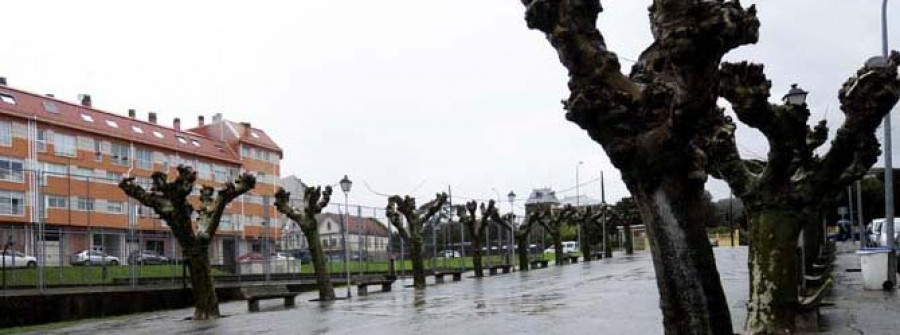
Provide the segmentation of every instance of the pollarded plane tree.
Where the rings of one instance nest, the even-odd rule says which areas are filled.
[[[465,227],[472,245],[473,266],[476,277],[483,277],[484,274],[482,260],[481,242],[485,237],[485,233],[489,227],[492,221],[492,217],[499,215],[494,200],[490,200],[486,207],[483,202],[480,206],[480,218],[478,214],[479,204],[475,201],[469,201],[463,206],[457,206],[457,213],[460,221]]]
[[[276,195],[276,208],[299,226],[307,242],[316,278],[316,284],[320,301],[328,301],[335,300],[335,295],[323,250],[319,233],[317,216],[329,204],[333,189],[327,185],[323,191],[320,187],[308,187],[304,188],[303,209],[296,209],[291,203],[290,194],[280,187]]]
[[[401,197],[397,195],[391,196],[388,200],[388,204],[386,208],[386,214],[389,221],[398,231],[399,235],[406,243],[409,247],[410,259],[412,263],[414,283],[415,289],[424,289],[426,285],[426,280],[424,258],[423,254],[424,250],[423,229],[424,224],[440,211],[447,201],[447,195],[444,193],[439,193],[435,199],[427,203],[420,208],[416,207],[415,198],[409,196]]]
[[[196,179],[196,172],[190,167],[178,165],[176,178],[170,181],[166,173],[154,172],[151,177],[152,185],[149,192],[136,182],[134,177],[125,178],[117,185],[127,195],[153,210],[171,229],[188,261],[192,291],[195,303],[194,320],[206,320],[220,316],[211,270],[209,255],[209,246],[218,229],[224,210],[231,201],[254,188],[256,183],[255,176],[246,173],[242,174],[233,182],[226,182],[223,187],[217,190],[209,186],[203,186],[200,190],[199,203],[196,208],[188,198],[193,190]],[[195,212],[198,216],[195,228],[192,216]]]
[[[612,222],[623,227],[624,241],[625,250],[627,255],[630,255],[634,253],[634,246],[632,230],[632,224],[640,224],[640,216],[634,204],[633,200],[629,197],[625,197],[613,205],[610,213],[612,217]]]
[[[723,56],[731,50],[757,41],[759,24],[754,7],[745,9],[736,1],[708,1],[654,0],[649,9],[650,26],[654,41],[640,56],[628,76],[622,73],[617,55],[608,49],[597,25],[598,16],[602,9],[599,0],[522,0],[526,7],[525,17],[528,27],[543,32],[558,54],[558,60],[568,69],[570,96],[563,104],[567,119],[586,131],[591,138],[602,146],[610,160],[621,172],[623,180],[634,198],[647,229],[661,302],[665,332],[669,334],[732,334],[731,317],[704,225],[707,203],[702,199],[706,177],[706,156],[698,142],[721,112],[717,109],[719,64]]]
[[[521,225],[515,226],[515,215],[511,213],[501,216],[498,211],[492,211],[490,220],[495,223],[503,229],[507,231],[512,232],[516,246],[516,252],[518,256],[519,269],[525,271],[529,270],[529,237],[532,228],[538,221],[545,212],[539,211],[527,216]]]
[[[604,220],[609,221],[610,217],[610,210],[608,206],[604,205],[596,209],[592,206],[577,210],[573,217],[573,221],[578,223],[582,229],[582,243],[580,247],[584,261],[591,261],[594,251],[592,246],[604,242],[603,236],[604,232]],[[611,257],[611,243],[606,243],[609,247],[610,253],[605,257]],[[610,235],[608,226],[613,226],[608,223],[606,235]]]
[[[823,156],[816,155],[816,151],[829,137],[824,119],[812,128],[807,123],[811,113],[805,104],[774,104],[769,101],[771,83],[765,76],[762,65],[744,62],[722,64],[719,87],[721,96],[726,99],[741,122],[759,131],[767,138],[770,149],[766,161],[748,161],[741,158],[735,140],[735,125],[729,117],[723,117],[715,137],[710,140],[710,171],[714,177],[724,179],[743,203],[749,216],[749,237],[750,297],[745,328],[747,334],[771,334],[792,333],[798,304],[798,259],[795,251],[801,230],[818,231],[818,211],[822,205],[840,194],[854,181],[860,179],[877,160],[880,153],[880,145],[875,133],[881,121],[890,111],[900,97],[900,81],[897,77],[897,67],[900,62],[900,54],[894,52],[889,59],[877,58],[871,60],[841,87],[838,96],[845,119]],[[818,245],[818,238],[807,242]]]
[[[538,222],[545,230],[552,240],[554,247],[554,259],[556,265],[563,265],[564,256],[562,240],[562,230],[565,225],[572,224],[577,211],[572,205],[567,205],[560,209],[556,209],[548,207],[540,207],[537,211],[544,211],[540,215]]]

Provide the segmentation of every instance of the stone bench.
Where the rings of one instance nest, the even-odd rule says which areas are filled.
[[[354,283],[357,287],[358,291],[358,295],[363,296],[368,294],[368,286],[377,285],[381,285],[382,289],[382,292],[390,292],[392,288],[392,284],[396,280],[392,278],[373,278],[371,279],[366,279],[357,281]]]
[[[242,287],[241,291],[244,297],[248,302],[248,308],[250,312],[259,312],[259,300],[284,298],[284,307],[291,307],[295,305],[295,298],[299,293],[290,292],[285,286],[249,286],[247,287]]]
[[[564,261],[562,262],[565,264],[569,263],[573,264],[578,263],[578,261],[579,257],[575,255],[564,255],[563,258]]]
[[[547,268],[549,263],[549,261],[545,260],[533,260],[530,262],[531,268]]]
[[[444,276],[448,275],[452,275],[453,281],[461,281],[462,272],[457,270],[452,270],[450,271],[439,271],[434,273],[436,283],[443,283],[444,281]]]
[[[510,273],[511,267],[511,265],[494,265],[488,267],[490,276],[491,275],[496,275],[498,274],[498,270],[502,270],[502,274],[503,272],[505,274]]]

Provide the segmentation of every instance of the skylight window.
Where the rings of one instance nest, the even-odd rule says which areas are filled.
[[[259,139],[261,137],[255,132],[251,132],[251,135],[255,138]]]
[[[143,134],[143,130],[139,127],[134,125],[131,126],[132,130],[136,133]]]
[[[190,140],[195,147],[200,147],[200,142],[198,140],[194,139]]]
[[[4,102],[4,103],[12,105],[16,105],[16,99],[12,95],[4,94],[0,93],[0,101]]]
[[[44,100],[43,105],[44,109],[48,112],[54,113],[58,113],[59,112],[57,106],[51,102],[45,101]]]
[[[153,135],[158,138],[162,139],[164,138],[163,134],[157,131],[153,131]]]
[[[94,122],[94,120],[91,115],[85,114],[80,114],[81,117],[84,121],[89,122]]]
[[[110,120],[106,120],[106,124],[110,127],[114,128],[118,128],[118,124],[114,121]]]
[[[177,140],[181,143],[183,144],[187,144],[187,139],[182,136],[180,136],[176,135]]]

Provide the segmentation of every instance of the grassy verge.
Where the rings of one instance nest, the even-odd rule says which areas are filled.
[[[105,266],[105,276],[103,266],[74,266],[70,267],[47,267],[42,270],[45,285],[110,284],[114,278],[130,278],[132,269],[128,266]],[[135,277],[154,278],[163,278],[172,277],[178,279],[182,277],[182,265],[145,265],[134,267],[134,273]],[[29,286],[36,285],[39,274],[37,269],[6,269],[6,283],[10,286],[24,285]],[[213,275],[220,275],[226,273],[213,269]]]

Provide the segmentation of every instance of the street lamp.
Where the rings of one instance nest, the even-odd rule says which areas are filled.
[[[341,188],[345,196],[345,210],[346,218],[343,227],[343,236],[344,256],[345,258],[344,263],[345,271],[347,276],[346,280],[347,288],[347,297],[351,298],[351,282],[349,264],[348,232],[349,217],[348,196],[352,186],[352,182],[346,174],[339,182]]]
[[[511,266],[512,264],[514,244],[513,237],[515,233],[515,224],[514,207],[514,203],[516,195],[513,191],[510,191],[507,196],[510,204],[510,216],[511,214],[509,225],[509,233],[508,256],[509,258],[508,262]]]
[[[893,288],[896,278],[896,255],[894,251],[894,201],[893,178],[891,119],[891,115],[889,112],[883,119],[883,148],[884,171],[885,213],[884,217],[887,224],[885,228],[886,238],[886,246],[891,248],[888,259],[888,275],[887,282],[885,286]],[[888,58],[888,48],[887,11],[888,0],[883,0],[882,5],[882,53],[883,61],[887,62]]]
[[[807,96],[809,92],[802,89],[798,87],[798,84],[794,83],[791,87],[787,94],[784,95],[782,99],[786,104],[796,106],[800,106],[805,105]]]
[[[576,209],[580,207],[580,180],[579,175],[580,167],[583,163],[583,161],[578,161],[576,168]],[[578,224],[577,236],[579,248],[582,244],[582,225]],[[583,255],[583,257],[588,257],[587,255]]]

